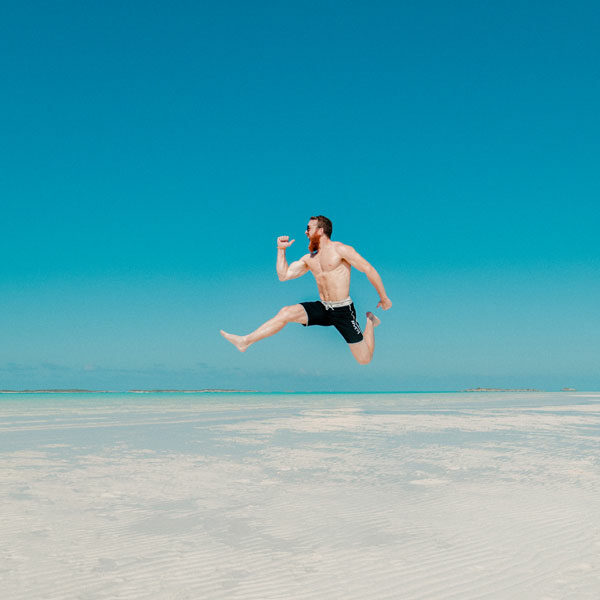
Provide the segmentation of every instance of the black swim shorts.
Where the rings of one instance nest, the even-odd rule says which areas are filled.
[[[317,325],[322,326],[334,326],[340,333],[347,343],[355,343],[360,342],[363,338],[362,332],[356,318],[356,312],[353,303],[343,306],[331,308],[327,306],[320,301],[314,302],[305,302],[299,303],[305,308],[308,318],[307,326]]]

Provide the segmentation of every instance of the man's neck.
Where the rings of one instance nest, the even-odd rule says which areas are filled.
[[[313,251],[311,251],[311,256],[316,256],[319,252],[323,250],[331,244],[331,240],[329,238],[322,236],[319,240],[319,245],[317,249]]]

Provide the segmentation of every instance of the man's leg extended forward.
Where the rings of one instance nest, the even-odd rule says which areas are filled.
[[[380,320],[371,312],[366,312],[367,320],[363,334],[363,340],[359,342],[350,344],[348,345],[355,359],[361,364],[368,364],[372,359],[375,345],[374,334],[374,328],[380,324]]]
[[[250,334],[243,336],[228,333],[220,329],[220,334],[238,348],[241,352],[245,352],[250,345],[260,340],[273,335],[281,330],[287,323],[294,322],[306,325],[308,320],[306,312],[304,308],[301,304],[283,307],[275,317],[267,321]]]

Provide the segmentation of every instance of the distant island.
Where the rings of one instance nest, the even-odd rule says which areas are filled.
[[[466,392],[539,392],[543,390],[535,389],[514,389],[492,388],[486,388],[478,387],[480,388],[475,388],[464,390]]]
[[[256,393],[256,390],[222,389],[194,389],[190,390],[184,389],[134,389],[126,391],[129,393]],[[0,393],[10,394],[43,393],[120,393],[115,391],[103,390],[75,389],[25,389],[23,390],[0,390]]]
[[[190,390],[184,389],[132,389],[127,391],[130,393],[256,393],[258,390],[250,390],[228,389],[194,389]]]
[[[0,393],[110,393],[106,390],[99,390],[77,389],[25,389],[23,390],[0,390]]]
[[[578,391],[574,388],[570,387],[564,387],[566,388],[562,388],[561,391]]]

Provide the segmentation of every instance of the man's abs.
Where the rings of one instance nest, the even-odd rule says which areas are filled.
[[[350,269],[341,264],[338,268],[327,272],[313,273],[316,281],[319,293],[321,299],[327,301],[340,301],[345,299],[349,296],[350,280]]]

